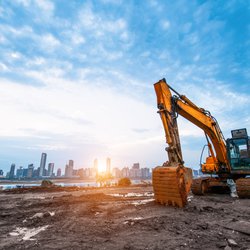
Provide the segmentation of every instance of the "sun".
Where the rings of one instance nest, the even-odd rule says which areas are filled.
[[[106,171],[106,165],[104,161],[100,161],[99,163],[98,161],[98,172],[101,173],[105,173]]]

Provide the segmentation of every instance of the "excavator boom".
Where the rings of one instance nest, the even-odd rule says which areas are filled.
[[[168,146],[166,150],[168,154],[168,161],[164,163],[162,167],[156,167],[153,172],[153,185],[155,196],[156,201],[162,204],[165,204],[182,207],[186,205],[187,201],[187,196],[189,192],[192,181],[192,173],[191,169],[184,167],[184,163],[182,155],[181,147],[176,116],[175,105],[170,89],[165,81],[160,81],[154,85],[157,98],[157,102],[160,116],[162,121]]]
[[[231,190],[231,195],[234,195],[235,185],[234,180],[239,188],[239,195],[242,197],[250,196],[250,178],[243,179],[250,173],[250,140],[247,136],[246,129],[234,130],[234,135],[232,139],[225,140],[218,123],[214,117],[206,110],[197,106],[185,96],[180,94],[167,84],[166,80],[163,79],[154,84],[157,100],[158,111],[162,121],[168,146],[166,150],[168,154],[168,160],[160,167],[156,167],[153,171],[153,185],[156,201],[165,204],[176,205],[180,207],[185,206],[187,199],[187,195],[190,190],[192,179],[191,169],[185,167],[182,155],[181,146],[178,129],[177,120],[178,115],[180,115],[204,131],[209,151],[209,155],[206,159],[205,163],[201,164],[202,172],[208,174],[214,174],[218,177],[208,177],[195,179],[192,184],[192,192],[195,194],[204,194],[208,188],[219,186],[229,186]]]

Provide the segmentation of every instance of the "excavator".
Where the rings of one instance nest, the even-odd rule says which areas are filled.
[[[196,195],[203,195],[214,190],[219,187],[228,188],[231,192],[231,196],[243,198],[250,197],[250,178],[247,178],[250,173],[250,137],[248,137],[246,129],[241,129],[231,130],[232,138],[225,140],[222,132],[216,119],[212,116],[210,112],[197,106],[185,96],[180,94],[176,91],[167,83],[165,78],[154,84],[157,100],[158,111],[162,121],[168,146],[166,149],[168,156],[168,160],[164,164],[153,169],[152,178],[153,188],[156,202],[167,205],[183,207],[187,204],[189,191]],[[177,121],[178,114],[183,117],[204,131],[207,143],[202,150],[202,155],[206,146],[209,153],[204,163],[200,163],[203,176],[198,178],[192,179],[192,169],[184,166]]]

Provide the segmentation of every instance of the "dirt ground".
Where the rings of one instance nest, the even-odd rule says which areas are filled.
[[[154,202],[153,197],[152,187],[130,187],[126,188],[83,189],[76,191],[68,191],[12,193],[0,192],[0,249],[211,249],[250,249],[250,199],[233,199],[227,194],[210,194],[204,197],[190,195],[188,205],[183,209],[159,205]]]

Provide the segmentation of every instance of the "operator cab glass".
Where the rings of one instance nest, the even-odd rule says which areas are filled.
[[[248,138],[238,138],[236,139],[229,139],[227,140],[227,144],[230,162],[231,164],[232,170],[235,169],[240,169],[249,168],[250,166],[250,139]]]

